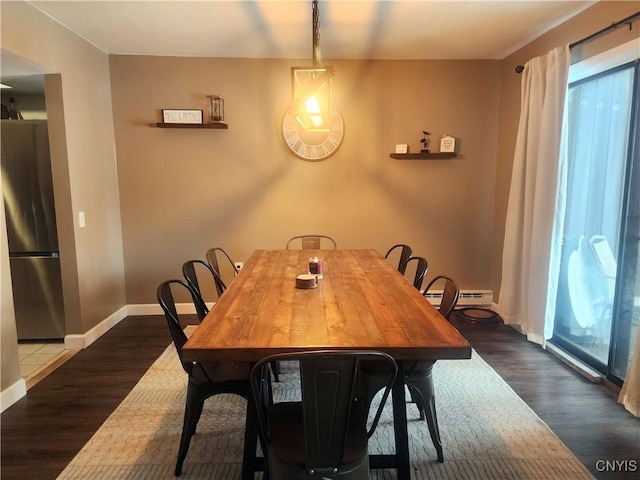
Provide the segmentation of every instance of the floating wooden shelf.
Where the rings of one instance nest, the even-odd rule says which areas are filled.
[[[429,153],[405,153],[407,154],[391,153],[390,156],[391,158],[403,160],[409,160],[432,159],[449,159],[457,157],[457,153],[453,152],[431,152]]]
[[[221,122],[214,122],[199,124],[190,124],[168,123],[159,122],[155,125],[160,128],[181,128],[204,129],[228,129],[228,124]]]

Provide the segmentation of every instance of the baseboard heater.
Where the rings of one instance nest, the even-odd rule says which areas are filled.
[[[493,291],[489,290],[461,290],[457,306],[457,308],[471,307],[486,308],[490,308],[493,301]],[[423,295],[437,308],[441,303],[443,292],[442,290],[434,290]]]

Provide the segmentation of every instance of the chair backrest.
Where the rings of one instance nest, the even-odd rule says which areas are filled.
[[[328,246],[330,245],[332,249],[337,249],[337,245],[335,241],[332,237],[326,235],[316,234],[310,234],[304,235],[295,236],[289,239],[286,245],[287,250],[294,248],[294,243],[299,240],[301,245],[301,249],[309,249],[314,250],[323,249],[323,246]],[[324,243],[323,240],[327,240]]]
[[[607,277],[615,279],[617,270],[617,262],[614,256],[609,243],[606,237],[602,235],[594,235],[590,238],[589,242],[596,256],[603,273]]]
[[[226,282],[222,279],[224,278],[223,271],[228,272],[235,276],[238,272],[235,263],[231,258],[227,251],[220,247],[212,247],[206,253],[206,257],[207,261],[217,274],[216,285],[218,296],[222,295],[226,289]],[[218,260],[218,255],[220,255],[224,266],[222,266]]]
[[[421,290],[424,278],[428,270],[428,262],[424,257],[418,256],[412,256],[400,265],[398,269],[400,271],[406,276],[411,279],[413,284],[416,289]],[[410,271],[406,271],[408,267]]]
[[[412,256],[412,250],[410,246],[405,244],[396,244],[389,249],[385,255],[386,259],[394,258],[398,251],[399,253],[398,267],[397,268],[400,273],[405,274],[406,266],[405,262]]]
[[[443,290],[441,302],[439,307],[439,311],[444,318],[449,319],[451,313],[455,308],[459,299],[460,289],[457,283],[453,278],[443,275],[439,275],[432,279],[429,283],[424,292],[425,296],[438,283],[443,283]]]
[[[307,471],[315,470],[320,478],[323,471],[330,472],[335,468],[340,468],[344,457],[348,431],[356,425],[359,432],[370,437],[374,432],[387,399],[397,372],[397,366],[393,358],[385,353],[372,351],[328,351],[324,350],[274,355],[265,358],[257,363],[252,370],[250,378],[252,390],[258,409],[259,424],[267,444],[271,442],[267,421],[269,408],[273,405],[270,401],[265,401],[263,389],[266,366],[275,361],[298,361],[300,366],[300,384],[302,395],[302,409],[305,446],[305,464]],[[367,414],[364,403],[356,398],[356,387],[359,375],[363,374],[359,367],[359,362],[364,359],[380,361],[388,367],[388,376],[381,400],[369,429],[367,429]]]
[[[216,292],[218,291],[218,283],[221,281],[216,271],[207,263],[201,260],[187,260],[182,267],[182,273],[188,285],[192,288],[196,295],[194,303],[199,321],[203,320],[209,310],[205,300],[205,291],[213,290],[206,287],[210,285],[215,286]],[[204,273],[209,277],[207,278],[198,277]]]
[[[617,271],[617,263],[614,256],[608,241],[606,237],[602,235],[594,235],[588,240],[591,247],[589,253],[583,252],[583,257],[585,264],[590,266],[588,273],[590,289],[603,297],[601,301],[610,303],[612,307],[615,294],[615,287]],[[588,248],[583,247],[583,251]]]
[[[181,289],[185,290],[191,297],[195,304],[197,294],[187,283],[181,280],[174,279],[162,282],[157,289],[157,299],[164,312],[169,328],[172,339],[184,370],[191,375],[194,366],[193,362],[183,361],[182,348],[187,341],[187,337],[183,330],[184,327],[177,312],[172,288]]]

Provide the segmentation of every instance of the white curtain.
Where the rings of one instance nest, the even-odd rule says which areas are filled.
[[[640,417],[640,327],[637,332],[637,337],[634,350],[621,391],[618,398],[618,402],[624,405],[627,410],[637,417]]]
[[[521,85],[521,110],[513,164],[512,177],[506,218],[502,265],[502,281],[499,296],[498,311],[506,324],[517,326],[532,341],[542,344],[552,335],[555,312],[556,286],[559,271],[562,233],[564,222],[566,182],[566,144],[563,126],[570,60],[570,50],[568,45],[526,62]]]

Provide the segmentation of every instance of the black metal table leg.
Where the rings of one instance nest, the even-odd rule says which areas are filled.
[[[410,480],[410,464],[408,434],[405,395],[404,368],[404,362],[397,359],[398,373],[394,382],[392,392],[392,400],[397,464],[397,476],[398,480]]]
[[[393,410],[395,445],[395,454],[373,454],[369,457],[371,469],[397,469],[397,480],[410,480],[410,463],[407,420],[405,397],[404,368],[403,362],[396,360],[398,367],[398,374],[394,382],[392,389],[391,396]]]
[[[242,471],[242,480],[254,480],[255,462],[257,450],[258,432],[258,422],[256,408],[252,395],[249,395],[247,405],[243,454]]]

